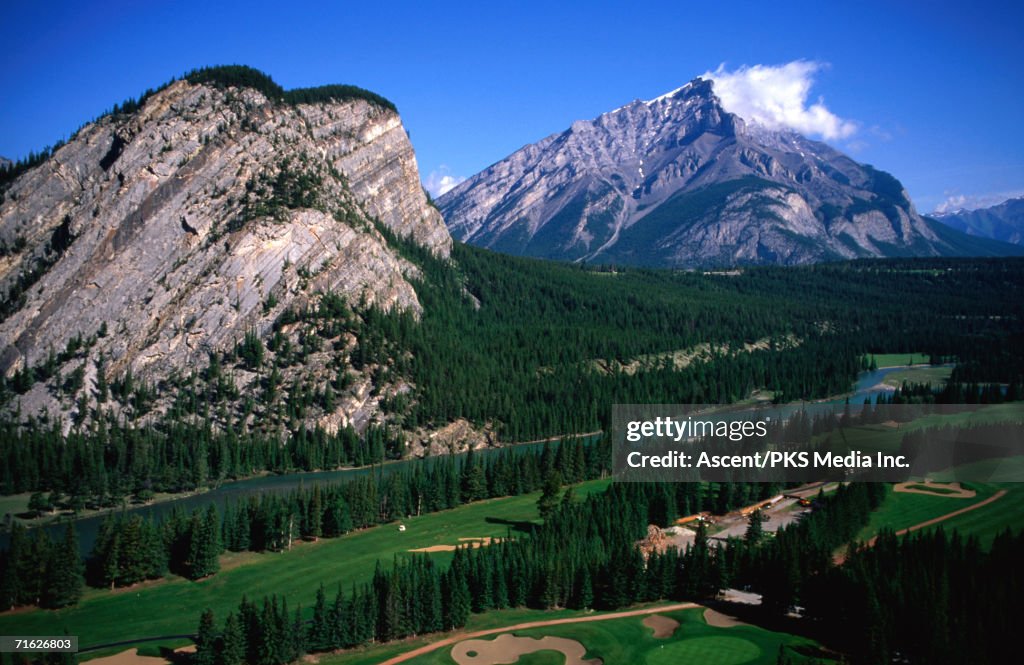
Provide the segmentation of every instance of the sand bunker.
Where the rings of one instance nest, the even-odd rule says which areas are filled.
[[[499,636],[493,640],[473,639],[460,642],[453,647],[451,657],[460,665],[510,665],[517,662],[520,656],[546,650],[557,651],[564,655],[566,665],[602,665],[602,661],[598,659],[584,660],[586,649],[580,642],[566,638],[547,636],[540,638],[521,637],[506,633]]]
[[[921,482],[907,482],[894,485],[894,492],[900,492],[938,496],[949,498],[974,498],[977,492],[963,488],[959,483],[937,483],[925,480]],[[929,488],[934,488],[935,491],[929,491]]]
[[[94,659],[89,662],[95,665],[167,665],[168,660],[158,657],[143,656],[139,655],[137,649],[130,649],[111,656],[103,657]]]
[[[168,665],[169,661],[163,657],[145,656],[139,655],[137,649],[130,649],[111,656],[104,657],[93,659],[88,662],[94,665]],[[195,644],[177,648],[174,653],[195,653]]]
[[[659,639],[671,637],[679,626],[679,622],[671,618],[660,615],[650,615],[643,620],[643,625],[653,630],[653,637]]]
[[[747,624],[733,617],[723,614],[712,609],[708,608],[703,615],[706,623],[711,626],[721,628],[728,628]]]
[[[483,537],[462,537],[457,539],[460,541],[459,545],[437,545],[420,548],[410,549],[409,552],[423,553],[442,552],[451,552],[462,546],[469,545],[475,548],[489,545],[496,542],[500,542],[501,538]]]

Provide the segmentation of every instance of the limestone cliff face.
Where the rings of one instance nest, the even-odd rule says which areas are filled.
[[[205,368],[211,353],[229,353],[250,330],[266,340],[282,312],[316,306],[320,293],[335,293],[353,305],[420,311],[417,296],[407,279],[417,271],[386,242],[382,227],[447,257],[452,241],[437,210],[429,206],[419,181],[414,153],[398,114],[365,98],[292,105],[270,100],[255,89],[194,84],[182,79],[150,97],[135,113],[109,115],[86,126],[41,165],[21,175],[6,191],[0,209],[0,295],[4,304],[0,327],[0,370],[9,379],[23,373],[17,402],[23,415],[33,415],[41,409],[68,417],[87,404],[100,367],[109,381],[127,373],[154,386]],[[368,372],[353,371],[354,381],[336,409],[317,416],[328,424],[369,421],[377,409]],[[339,365],[354,340],[334,339],[333,353],[310,351],[299,369],[285,369],[283,380],[307,381],[315,388],[329,362]],[[260,389],[259,371],[229,370],[242,395]],[[57,380],[24,381],[24,371],[47,363]],[[70,395],[58,381],[77,372],[84,375],[85,393],[72,382]],[[300,343],[301,330],[277,327]]]

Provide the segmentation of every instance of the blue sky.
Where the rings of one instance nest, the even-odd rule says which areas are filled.
[[[65,136],[115,103],[200,65],[242,63],[262,69],[286,87],[352,82],[394,100],[412,137],[423,177],[469,176],[528,143],[633,100],[656,97],[711,69],[802,62],[817,63],[807,104],[819,102],[853,130],[829,141],[855,157],[899,176],[923,212],[957,195],[968,202],[1024,192],[1024,42],[1019,35],[1024,9],[1011,2],[911,3],[889,2],[730,2],[559,3],[247,2],[34,2],[7,0],[0,9],[0,43],[4,44],[0,81],[0,155],[16,158]]]

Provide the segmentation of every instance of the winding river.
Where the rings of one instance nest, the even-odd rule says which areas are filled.
[[[167,516],[176,508],[188,512],[196,508],[204,508],[212,502],[221,508],[229,501],[234,502],[249,496],[270,492],[286,493],[304,485],[331,483],[348,480],[369,474],[387,474],[404,469],[418,460],[405,460],[386,463],[382,465],[321,472],[305,472],[262,476],[224,483],[208,491],[148,505],[125,507],[124,512],[158,520]],[[860,374],[850,395],[812,403],[775,406],[772,410],[783,417],[802,408],[812,411],[819,409],[825,410],[844,403],[848,399],[852,405],[861,404],[865,398],[891,389],[881,385],[886,376],[895,371],[906,370],[906,367],[890,367]],[[93,547],[104,513],[80,519],[75,522],[82,554],[87,555]],[[63,521],[42,526],[55,538],[59,538],[65,528]],[[527,450],[544,445],[542,443],[520,444],[517,448]],[[8,532],[1,532],[0,547],[6,547],[9,539]],[[477,452],[484,456],[496,453],[502,449],[491,449]]]

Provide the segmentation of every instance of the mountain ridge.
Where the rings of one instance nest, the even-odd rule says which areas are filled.
[[[1015,197],[985,208],[963,209],[947,212],[933,212],[930,216],[949,227],[972,236],[1006,242],[1016,245],[1024,245],[1024,197]]]
[[[6,408],[31,418],[42,412],[63,419],[66,428],[101,414],[143,423],[175,409],[172,391],[155,391],[154,386],[199,380],[234,404],[223,419],[268,428],[300,423],[333,431],[350,424],[360,431],[382,419],[380,400],[406,388],[388,382],[379,371],[386,357],[345,372],[347,356],[359,347],[358,319],[368,309],[420,311],[421,306],[410,282],[419,272],[392,244],[392,237],[408,238],[440,257],[448,257],[452,241],[437,210],[430,206],[421,187],[414,152],[395,106],[373,93],[350,95],[351,87],[300,90],[291,101],[239,80],[238,74],[267,76],[244,67],[200,69],[202,81],[189,74],[83,126],[74,136],[8,180],[0,207],[0,295],[0,372],[18,395]],[[294,390],[334,391],[338,393],[296,420],[281,413],[280,395]],[[317,328],[315,313],[325,307],[352,318],[347,330]],[[121,402],[106,395],[97,404],[82,385],[125,386]]]
[[[793,264],[873,256],[960,255],[956,240],[938,232],[919,215],[899,181],[887,173],[856,162],[831,147],[787,130],[770,130],[726,111],[713,91],[713,83],[700,78],[652,100],[633,102],[528,145],[470,178],[437,199],[452,234],[461,240],[500,251],[552,259],[686,268],[768,263]]]

